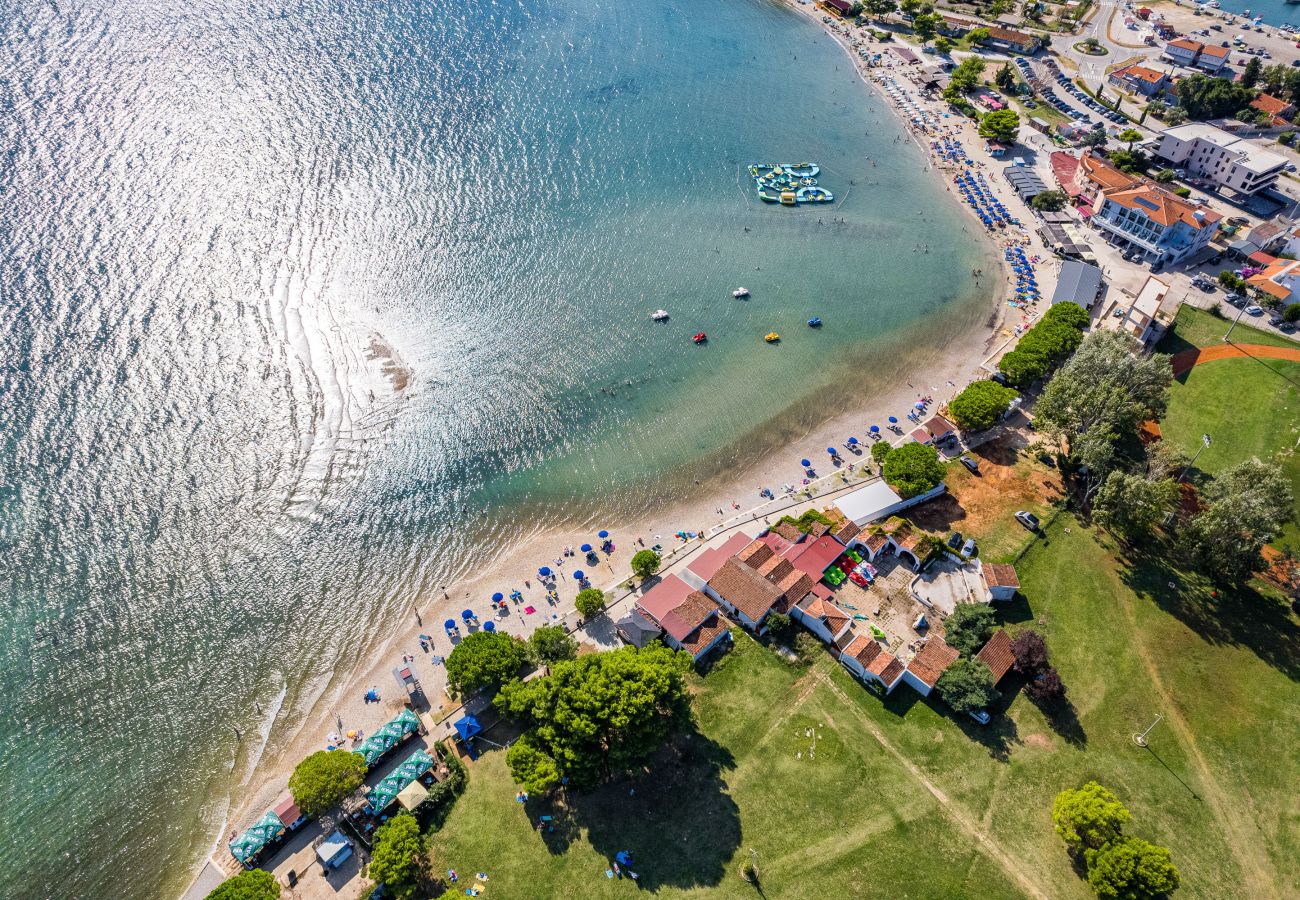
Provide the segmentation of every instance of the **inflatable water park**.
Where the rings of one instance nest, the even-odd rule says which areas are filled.
[[[755,183],[759,198],[766,202],[790,206],[807,203],[830,203],[834,198],[830,191],[818,185],[817,178],[821,170],[816,164],[804,162],[796,164],[750,164],[749,171]]]

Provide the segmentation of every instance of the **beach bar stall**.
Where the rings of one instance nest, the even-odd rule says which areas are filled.
[[[371,768],[395,747],[420,730],[419,718],[410,709],[404,709],[398,716],[386,723],[373,733],[358,747],[352,751],[364,758],[367,768]]]
[[[255,868],[261,855],[267,848],[280,840],[286,832],[285,825],[274,811],[268,811],[253,825],[229,843],[229,848],[232,855],[245,868]]]
[[[398,795],[410,784],[417,781],[434,767],[434,759],[423,749],[417,749],[387,776],[368,792],[366,796],[371,814],[378,815],[397,799]]]

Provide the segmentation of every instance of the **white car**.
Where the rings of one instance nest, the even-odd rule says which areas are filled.
[[[1249,315],[1254,316],[1262,316],[1263,310],[1259,305],[1251,305],[1244,308],[1244,312]]]

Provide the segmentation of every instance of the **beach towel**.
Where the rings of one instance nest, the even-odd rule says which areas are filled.
[[[532,614],[536,612],[535,607],[529,606],[524,608],[525,614]]]

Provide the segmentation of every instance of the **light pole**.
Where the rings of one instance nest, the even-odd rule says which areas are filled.
[[[1203,450],[1209,447],[1212,443],[1210,435],[1203,433],[1201,445],[1197,450],[1189,464],[1180,475],[1176,483],[1181,483],[1185,478],[1187,473],[1194,467],[1196,462]]]
[[[1242,314],[1244,314],[1246,306],[1249,305],[1248,301],[1243,303],[1223,338],[1223,342],[1228,342],[1232,331],[1239,321]]]
[[[1158,714],[1155,720],[1145,731],[1139,734],[1133,734],[1133,741],[1140,747],[1147,747],[1147,736],[1162,719],[1162,714]]]

